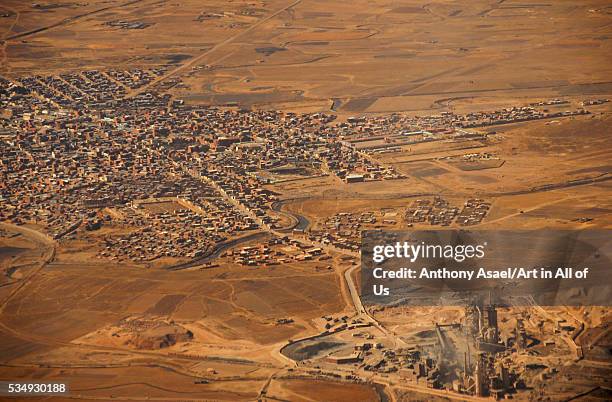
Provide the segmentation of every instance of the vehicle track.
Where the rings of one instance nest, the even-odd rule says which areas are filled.
[[[5,42],[26,37],[29,36],[52,29],[69,24],[80,19],[106,11],[117,8],[125,7],[131,5],[142,2],[144,0],[132,0],[125,3],[120,4],[112,6],[109,6],[70,17],[64,19],[55,23],[23,32],[8,36],[4,38]]]
[[[285,6],[255,23],[246,29],[226,39],[200,54],[200,55],[190,60],[184,64],[168,72],[162,76],[155,79],[149,83],[127,94],[127,97],[135,96],[144,92],[153,86],[185,70],[198,64],[207,56],[254,30],[260,26],[284,12],[298,5],[303,0],[297,0],[286,6]],[[208,63],[210,65],[214,64],[224,59],[228,55],[224,54],[218,58]]]

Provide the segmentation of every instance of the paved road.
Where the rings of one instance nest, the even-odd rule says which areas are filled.
[[[295,213],[290,211],[283,211],[282,208],[286,203],[297,201],[306,198],[292,198],[294,199],[289,199],[277,201],[272,204],[271,209],[276,212],[290,216],[297,221],[296,225],[289,228],[283,228],[282,231],[286,230],[295,229],[303,231],[307,229],[310,224],[310,220],[306,217],[300,214]]]
[[[267,236],[268,232],[256,232],[218,244],[210,254],[200,257],[186,263],[176,265],[166,268],[166,269],[175,271],[185,269],[204,264],[213,260],[219,256],[225,250],[238,246],[239,244],[251,241]]]
[[[353,279],[352,275],[359,267],[359,265],[355,265],[354,267],[350,268],[345,271],[344,275],[353,303],[355,309],[358,314],[365,314],[366,312],[364,308],[360,297],[359,292]]]

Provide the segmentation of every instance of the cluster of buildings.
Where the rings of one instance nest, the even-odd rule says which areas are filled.
[[[353,251],[358,251],[361,245],[362,231],[367,228],[376,229],[383,227],[396,228],[399,221],[395,216],[399,215],[400,219],[403,213],[403,220],[409,228],[417,224],[439,226],[449,226],[455,224],[461,226],[468,226],[480,223],[488,214],[491,204],[483,199],[468,199],[461,208],[450,204],[448,200],[436,195],[432,200],[426,199],[417,199],[403,212],[397,212],[387,213],[383,210],[380,214],[369,211],[358,213],[343,212],[332,215],[322,222],[319,228],[310,230],[307,235],[309,240],[322,244],[330,244],[337,248]]]
[[[560,111],[556,111],[541,110],[535,107],[528,106],[522,107],[512,107],[490,112],[479,112],[469,113],[465,115],[456,115],[449,113],[448,116],[452,118],[455,126],[463,128],[469,128],[505,124],[535,120],[547,119],[589,114],[587,110],[583,109]]]
[[[356,214],[347,212],[342,212],[331,216],[322,223],[320,230],[311,230],[308,235],[309,239],[324,244],[331,244],[337,248],[355,251],[359,250],[361,243],[361,231],[364,224],[372,225],[377,222],[377,218],[373,212],[364,212],[360,214]]]
[[[570,101],[562,99],[556,98],[555,99],[551,99],[532,103],[530,103],[530,106],[549,106],[560,105],[569,104],[569,102]]]
[[[21,223],[29,222],[41,225],[57,239],[82,228],[96,230],[104,226],[139,226],[137,231],[104,236],[105,247],[99,256],[119,259],[146,260],[161,257],[194,257],[210,249],[210,242],[222,241],[238,231],[254,229],[260,224],[274,224],[275,219],[266,213],[278,196],[263,187],[266,183],[257,172],[291,165],[320,168],[324,165],[349,166],[341,158],[353,158],[350,154],[335,155],[326,151],[336,148],[338,143],[329,124],[334,117],[321,114],[305,115],[182,107],[181,103],[169,105],[167,98],[146,93],[129,99],[120,99],[129,90],[144,85],[164,71],[158,69],[151,71],[85,71],[78,74],[44,77],[25,77],[16,83],[3,79],[2,102],[11,112],[11,119],[2,120],[4,132],[1,164],[4,169],[3,200],[7,200],[8,208],[2,211],[2,218]],[[177,197],[196,206],[189,211],[169,212],[155,215],[135,207],[139,199]],[[209,207],[220,202],[227,202],[214,208]],[[163,236],[148,236],[149,231]]]
[[[471,162],[486,161],[499,160],[500,158],[496,154],[489,152],[480,152],[476,153],[470,153],[462,155],[459,157],[453,156],[442,158],[440,159],[455,160],[459,160],[465,162]]]
[[[287,237],[273,237],[272,239],[254,246],[248,246],[237,249],[227,251],[225,255],[233,259],[233,263],[246,266],[260,266],[275,265],[293,262],[310,261],[322,261],[331,259],[331,257],[320,248],[308,245]]]
[[[467,226],[479,224],[486,216],[490,210],[491,204],[483,199],[470,199],[465,202],[463,207],[456,219],[456,223],[462,226]]]
[[[4,79],[0,96],[3,106],[17,115],[1,120],[0,143],[0,160],[1,172],[0,197],[3,205],[0,218],[20,224],[31,223],[39,225],[54,238],[59,239],[80,229],[89,232],[108,227],[99,237],[102,243],[101,257],[141,261],[164,257],[192,258],[207,252],[215,244],[241,232],[259,228],[254,220],[226,199],[218,188],[188,174],[169,157],[156,151],[162,143],[156,140],[156,132],[141,124],[148,124],[146,117],[129,113],[129,109],[115,110],[67,110],[54,108],[53,100]],[[156,214],[149,211],[137,201],[162,197],[175,197],[189,208]]]
[[[69,109],[97,109],[119,105],[119,100],[126,96],[129,90],[140,88],[166,72],[165,66],[148,69],[112,70],[107,71],[95,70],[88,70],[84,71],[45,76],[38,75],[34,76],[22,77],[12,85],[13,89],[24,94],[28,94],[32,97],[38,97],[47,102],[50,108]],[[11,89],[11,83],[4,79],[3,89]],[[154,94],[143,94],[144,98],[150,98]]]
[[[238,232],[276,225],[278,218],[268,213],[279,195],[266,188],[271,179],[265,172],[303,169],[332,174],[347,182],[394,179],[401,176],[391,167],[384,166],[357,148],[353,140],[358,138],[418,135],[423,138],[448,132],[466,123],[540,116],[533,108],[515,108],[497,112],[462,115],[448,113],[432,116],[411,117],[398,114],[350,118],[339,123],[334,116],[321,113],[298,113],[189,106],[156,90],[128,96],[132,91],[150,83],[167,71],[166,67],[145,69],[69,72],[56,75],[19,77],[13,80],[0,77],[0,200],[3,206],[0,219],[41,225],[52,236],[59,238],[82,230],[94,231],[106,226],[139,227],[138,231],[105,234],[105,248],[100,255],[112,258],[145,259],[147,255],[191,257],[209,249],[211,244],[231,237]],[[423,219],[434,224],[445,224],[454,217],[460,225],[478,223],[488,210],[484,201],[470,200],[461,212],[446,206],[420,206],[409,214],[408,222]],[[373,224],[371,217],[361,216],[354,222],[342,222],[327,233],[312,233],[318,240],[352,250],[358,248],[359,224]],[[136,207],[134,201],[174,196],[191,206],[183,211],[152,214]],[[138,242],[138,237],[163,239]]]
[[[478,224],[485,218],[490,208],[490,203],[480,199],[470,199],[465,202],[461,210],[457,207],[452,205],[446,200],[439,196],[435,196],[433,200],[423,199],[416,199],[406,211],[405,216],[405,220],[409,226],[416,224],[425,224],[441,226],[448,226],[455,223],[461,226],[466,226]]]
[[[142,261],[150,261],[165,257],[194,259],[213,252],[215,245],[246,232],[260,228],[250,217],[243,214],[226,201],[219,197],[200,198],[196,192],[190,199],[175,197],[166,197],[162,202],[158,199],[138,200],[133,201],[126,206],[112,208],[104,218],[109,219],[114,227],[138,228],[127,233],[109,234],[103,236],[104,248],[97,254],[101,257],[119,260]],[[160,208],[158,204],[170,204],[178,207]],[[200,184],[207,193],[211,192],[210,187]]]
[[[601,105],[610,102],[610,100],[609,99],[601,98],[597,98],[599,99],[595,99],[585,100],[581,102],[582,106],[590,106]]]
[[[390,180],[404,177],[396,171],[393,167],[387,166],[383,166],[366,157],[356,150],[350,143],[344,142],[337,142],[332,144],[324,151],[319,154],[324,158],[325,169],[332,173],[337,177],[349,183],[377,180]]]
[[[415,200],[405,213],[405,221],[410,225],[421,223],[425,224],[425,223],[433,225],[448,226],[453,222],[459,211],[457,207],[450,205],[448,201],[436,195],[432,201],[427,199],[419,199]]]
[[[451,112],[443,112],[437,115],[415,116],[409,116],[397,113],[381,116],[350,117],[344,122],[337,125],[338,132],[346,142],[350,142],[355,140],[394,139],[398,140],[416,137],[423,141],[433,140],[437,135],[446,134],[456,134],[463,135],[467,134],[461,131],[462,128],[481,127],[492,125],[551,118],[566,117],[577,115],[589,114],[588,110],[582,109],[553,112],[546,110],[540,110],[533,106],[503,108],[499,110],[475,112],[464,114],[458,114]],[[562,104],[570,103],[561,99],[549,104],[557,105],[559,100]],[[393,141],[386,146],[394,146]]]
[[[157,68],[143,69],[136,68],[128,70],[109,70],[104,72],[110,77],[121,84],[131,89],[137,89],[149,83],[166,72],[166,67],[155,67]]]

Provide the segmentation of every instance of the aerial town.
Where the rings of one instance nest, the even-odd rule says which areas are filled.
[[[4,121],[3,132],[19,130],[19,136],[6,140],[2,155],[3,199],[8,207],[2,211],[3,217],[21,223],[32,221],[44,225],[49,234],[57,239],[74,232],[82,225],[90,230],[100,229],[104,224],[143,226],[140,231],[156,233],[173,232],[174,240],[166,240],[164,244],[144,245],[137,241],[131,246],[129,237],[139,238],[138,232],[126,238],[106,239],[107,249],[118,249],[126,255],[148,254],[150,260],[161,255],[195,257],[195,249],[206,250],[206,239],[212,245],[240,232],[257,229],[258,223],[269,224],[271,219],[264,213],[277,198],[261,186],[266,180],[258,172],[291,165],[318,169],[348,183],[369,180],[391,180],[402,177],[390,167],[382,166],[358,151],[346,138],[351,136],[375,138],[388,121],[351,119],[347,123],[333,124],[333,117],[321,114],[303,115],[187,108],[178,102],[158,108],[162,94],[145,94],[135,106],[129,101],[107,97],[147,83],[148,78],[160,72],[135,70],[109,73],[90,71],[63,77],[29,77],[15,83],[2,79],[2,107],[11,114]],[[466,116],[443,116],[439,118],[412,119],[396,116],[390,119],[392,127],[439,128],[445,126],[448,137]],[[545,116],[528,108],[508,114],[516,119],[539,118]],[[429,219],[433,225],[439,221],[435,216],[442,213],[411,212],[414,219]],[[77,99],[96,99],[100,103],[86,103],[86,108],[64,109]],[[166,208],[152,213],[147,200],[161,198],[157,204],[169,204]],[[490,121],[509,118],[496,112],[486,117]],[[462,212],[458,219],[477,222]],[[143,108],[147,114],[126,114]],[[172,202],[183,204],[183,208],[172,208]],[[215,216],[216,224],[202,216]],[[204,157],[201,150],[213,150]],[[572,113],[588,113],[582,110]]]
[[[467,137],[487,141],[486,134],[466,132],[465,128],[541,119],[551,119],[590,114],[585,108],[550,114],[537,109],[538,105],[464,115],[363,117],[337,122],[334,116],[321,113],[305,114],[194,107],[153,92],[126,99],[125,93],[147,83],[164,69],[120,71],[88,71],[48,77],[25,77],[15,81],[2,78],[2,106],[5,114],[2,124],[2,220],[16,225],[35,225],[55,241],[87,239],[97,245],[96,258],[109,261],[152,264],[177,270],[198,265],[210,270],[223,261],[246,267],[264,267],[309,261],[320,262],[317,269],[332,270],[332,254],[337,252],[358,253],[362,230],[410,228],[416,225],[466,227],[484,222],[492,203],[480,198],[467,198],[461,206],[439,196],[416,199],[401,209],[337,213],[306,231],[298,222],[284,222],[277,205],[282,195],[268,188],[278,175],[328,176],[345,184],[396,180],[405,177],[391,166],[378,162],[372,155],[422,142],[460,141]],[[503,331],[499,327],[495,305],[469,307],[462,322],[435,323],[431,331],[433,338],[414,343],[396,339],[366,315],[325,322],[321,338],[350,334],[353,338],[367,340],[356,344],[349,354],[346,341],[294,341],[280,351],[307,370],[353,380],[366,378],[368,372],[453,393],[500,399],[525,392],[527,379],[509,357],[529,351],[529,344],[540,344],[534,334],[527,335],[523,319]],[[489,154],[465,154],[463,161],[496,159]],[[265,232],[271,237],[254,245],[238,246]],[[277,325],[292,323],[292,319],[280,318]]]
[[[467,115],[444,114],[419,118],[405,116],[349,118],[346,122],[336,123],[333,115],[243,111],[184,106],[178,99],[169,103],[164,94],[148,93],[127,99],[121,98],[129,90],[144,85],[163,69],[148,71],[90,71],[50,77],[26,77],[14,82],[2,77],[2,107],[8,115],[2,120],[2,198],[4,206],[0,218],[19,224],[32,223],[43,226],[48,234],[56,240],[82,229],[93,232],[104,227],[138,227],[138,231],[102,237],[106,246],[100,257],[113,259],[154,260],[160,257],[193,258],[212,251],[216,244],[274,223],[275,218],[267,213],[279,196],[263,186],[272,180],[264,174],[280,169],[313,169],[347,183],[394,180],[405,177],[391,166],[379,163],[366,153],[374,148],[359,146],[385,138],[377,150],[428,141],[448,141],[483,135],[462,131],[465,126],[474,127],[535,119],[548,119],[588,114],[586,109],[549,113],[526,107]],[[408,225],[426,222],[432,225],[448,226],[455,221],[460,225],[473,225],[481,222],[490,207],[486,200],[467,199],[461,210],[438,196],[432,200],[416,200],[406,209],[404,220]],[[334,243],[354,250],[358,248],[360,222],[368,221],[363,216],[356,220],[348,217],[331,218],[324,233],[310,235],[311,239]],[[93,99],[92,103],[77,103],[82,99]],[[357,223],[343,229],[343,223]]]
[[[425,304],[408,303],[420,290],[377,304],[364,289],[364,246],[367,233],[459,232],[515,230],[607,231],[612,227],[611,166],[610,5],[601,0],[525,4],[514,0],[495,2],[324,2],[319,0],[218,2],[118,0],[7,2],[0,3],[0,340],[0,399],[47,398],[62,400],[309,401],[612,401],[612,311],[608,305],[543,305],[535,294],[510,297],[490,290],[485,298],[466,292],[449,304],[442,297]],[[65,384],[68,390],[62,394],[12,395],[3,388],[10,383]],[[599,262],[612,258],[611,249],[592,250]],[[540,245],[526,239],[518,253],[531,253]],[[460,292],[444,281],[441,286],[455,295]],[[503,282],[502,291],[510,295],[512,283]],[[580,288],[575,296],[589,295],[592,289]]]

